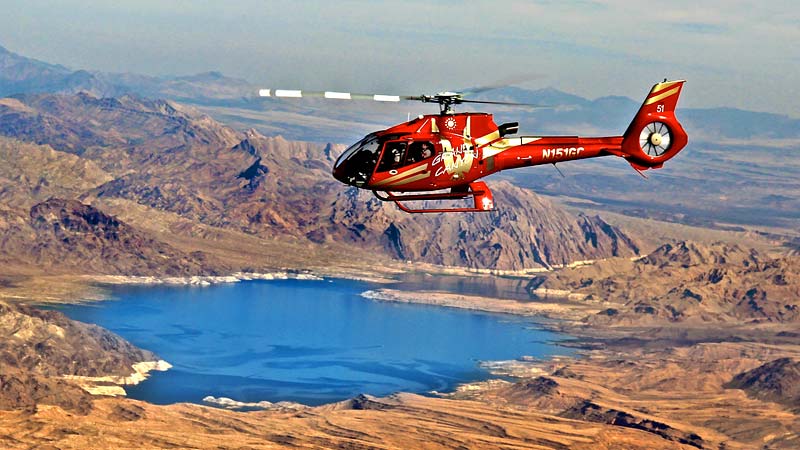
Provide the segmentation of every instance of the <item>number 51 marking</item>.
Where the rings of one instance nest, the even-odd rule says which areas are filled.
[[[657,106],[657,112],[659,113],[663,113],[665,109],[664,104],[660,104],[658,105]]]

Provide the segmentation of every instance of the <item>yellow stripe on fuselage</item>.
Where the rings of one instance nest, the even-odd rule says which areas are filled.
[[[482,160],[496,155],[510,148],[515,147],[537,141],[542,138],[536,137],[524,138],[523,136],[518,138],[508,138],[499,140],[483,148],[482,153]]]
[[[409,169],[380,181],[372,185],[375,186],[380,186],[385,185],[409,176],[413,175],[426,169],[428,165],[428,162]]]
[[[408,178],[387,185],[387,187],[392,187],[399,186],[407,184],[427,178],[431,174],[427,170],[426,172],[412,176]]]
[[[475,139],[475,144],[479,147],[487,144],[500,138],[500,134],[498,130],[488,134],[482,137],[480,137]]]

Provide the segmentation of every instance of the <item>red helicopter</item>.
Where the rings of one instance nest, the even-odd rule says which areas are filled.
[[[464,99],[461,93],[445,92],[430,96],[398,96],[355,94],[336,92],[311,92],[262,89],[259,96],[294,97],[320,97],[332,99],[366,99],[381,101],[413,100],[438,103],[441,111],[439,115],[421,115],[414,119],[387,129],[369,134],[346,150],[336,161],[332,174],[338,181],[360,188],[372,190],[379,200],[395,202],[401,210],[411,213],[460,212],[483,212],[495,209],[492,194],[485,182],[476,180],[502,170],[612,155],[625,158],[636,171],[660,167],[685,147],[689,138],[673,114],[685,80],[665,81],[654,85],[630,125],[622,136],[605,137],[551,136],[508,137],[518,131],[518,122],[496,125],[490,113],[455,113],[452,106],[463,103],[518,105],[525,104]],[[410,208],[403,203],[409,201],[468,199],[473,198],[471,207],[433,208]]]

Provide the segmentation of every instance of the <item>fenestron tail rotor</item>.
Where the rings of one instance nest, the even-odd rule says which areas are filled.
[[[453,105],[467,103],[519,106],[543,108],[547,106],[510,102],[474,100],[464,99],[462,93],[454,92],[441,92],[434,95],[422,95],[418,96],[404,95],[369,94],[329,91],[312,91],[277,89],[259,89],[259,97],[296,98],[320,98],[336,100],[364,100],[382,102],[419,101],[427,103],[438,103],[442,114],[454,114]]]
[[[669,127],[664,122],[651,122],[644,127],[640,134],[639,141],[640,147],[644,153],[652,157],[660,157],[671,147],[671,136]]]

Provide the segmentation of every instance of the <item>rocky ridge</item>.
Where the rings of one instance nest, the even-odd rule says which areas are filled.
[[[593,266],[561,270],[555,273],[536,277],[528,286],[534,292],[550,289],[579,294],[591,301],[606,301],[612,306],[587,320],[592,324],[642,324],[665,320],[669,322],[705,321],[794,322],[800,320],[800,260],[796,256],[770,257],[733,245],[721,243],[706,245],[684,241],[664,245],[645,257],[634,261],[624,260],[601,262]]]
[[[45,311],[28,306],[0,301],[0,360],[2,367],[0,374],[0,409],[22,409],[35,410],[37,404],[54,405],[85,415],[91,410],[92,403],[91,396],[76,384],[67,380],[72,377],[129,377],[134,371],[134,364],[157,359],[152,353],[135,347],[123,339],[97,326],[73,321],[54,311]]]
[[[499,211],[478,214],[411,216],[396,209],[395,205],[382,203],[367,193],[351,189],[337,195],[328,218],[319,224],[320,228],[312,231],[312,235],[337,237],[343,234],[346,240],[380,248],[399,260],[422,261],[438,265],[510,269],[543,268],[570,263],[577,260],[590,260],[618,256],[632,256],[638,254],[638,246],[634,240],[596,216],[575,216],[570,214],[532,192],[518,188],[505,181],[496,181],[491,184]]]
[[[0,210],[0,257],[9,263],[20,264],[47,270],[53,273],[112,274],[181,276],[200,275],[215,275],[220,270],[225,270],[225,265],[217,261],[211,256],[201,252],[186,253],[154,238],[116,218],[79,201],[53,198],[34,205],[25,215],[24,210],[12,209]]]
[[[750,370],[737,375],[724,386],[730,389],[742,389],[750,396],[757,399],[779,403],[788,407],[796,412],[800,412],[800,361],[787,357],[774,360]]]

